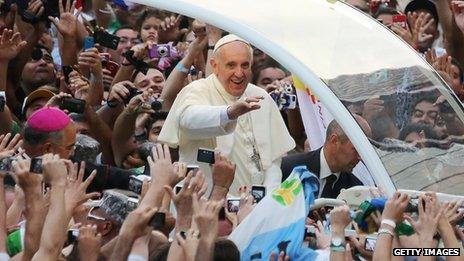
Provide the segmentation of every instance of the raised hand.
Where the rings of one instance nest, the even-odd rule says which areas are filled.
[[[182,16],[178,15],[177,17],[173,16],[167,17],[164,19],[166,20],[161,22],[159,33],[159,42],[162,43],[167,43],[171,41],[178,41],[182,35],[183,35],[188,32],[188,29],[179,29],[179,26],[182,20]]]
[[[184,255],[184,260],[189,261],[194,261],[200,240],[199,239],[200,234],[198,230],[194,229],[191,229],[187,232],[180,232],[176,234],[177,241],[180,246],[182,247]]]
[[[419,198],[418,208],[419,216],[418,220],[414,220],[411,216],[405,215],[405,217],[411,224],[418,235],[421,241],[428,241],[432,240],[437,231],[438,223],[443,212],[439,205],[440,204],[435,204],[434,199],[429,197],[423,196],[421,195]]]
[[[176,172],[172,163],[169,148],[167,145],[158,144],[152,148],[152,157],[148,157],[147,160],[149,164],[151,177],[162,187],[166,185],[173,187],[174,186],[185,177],[185,173],[180,172],[178,171]]]
[[[54,24],[59,32],[64,38],[75,39],[77,32],[77,25],[78,21],[77,18],[80,14],[82,8],[79,8],[77,13],[74,15],[76,9],[75,7],[76,1],[70,2],[72,1],[66,1],[66,6],[63,6],[63,1],[59,0],[59,9],[60,17],[56,18],[49,16],[49,20]]]
[[[451,6],[453,13],[454,18],[457,25],[461,31],[462,32],[464,33],[464,1],[457,1],[454,0],[451,2]]]
[[[153,89],[150,88],[145,90],[142,94],[137,95],[130,100],[126,108],[127,111],[132,114],[137,114],[146,113],[150,114],[154,113],[154,110],[152,109],[150,104],[148,103],[151,96],[152,98],[153,94]]]
[[[207,185],[205,176],[200,170],[196,174],[192,171],[190,171],[184,180],[182,188],[177,195],[175,194],[171,186],[164,186],[164,188],[169,195],[173,202],[176,208],[178,220],[182,219],[187,220],[191,220],[193,214],[192,203],[192,197],[193,193],[200,193],[205,187]]]
[[[46,106],[53,107],[59,107],[60,104],[64,98],[72,98],[72,95],[69,94],[64,92],[60,92],[60,93],[54,96],[47,102]]]
[[[455,226],[464,216],[464,211],[459,209],[463,204],[464,202],[462,201],[458,201],[460,202],[454,201],[456,202],[446,203],[444,205],[444,216],[447,218],[451,225]]]
[[[130,93],[129,89],[136,89],[135,85],[130,81],[121,81],[123,82],[119,82],[112,86],[108,97],[108,101],[112,101],[116,100],[120,102],[120,103],[124,103],[125,99],[130,95]]]
[[[384,210],[382,214],[382,219],[387,219],[392,220],[397,224],[401,223],[403,220],[403,214],[408,204],[410,199],[409,195],[408,195],[404,193],[395,192],[393,196],[387,202],[385,206]]]
[[[23,142],[19,134],[16,134],[12,139],[11,137],[11,133],[7,133],[6,135],[4,134],[0,135],[0,160],[1,160],[5,158],[13,156],[18,148],[21,147]]]
[[[13,30],[5,29],[4,29],[1,36],[0,41],[0,63],[6,63],[15,58],[24,46],[26,46],[27,42],[21,40],[21,34],[18,32],[14,33]]]
[[[229,160],[224,156],[223,157],[219,151],[215,151],[214,154],[215,158],[215,162],[212,167],[213,185],[214,186],[218,186],[222,188],[224,188],[228,190],[233,182],[235,174],[236,164]]]
[[[157,212],[157,208],[145,207],[138,207],[133,211],[129,213],[122,226],[120,230],[120,235],[126,235],[133,240],[146,234],[148,229],[151,230],[148,226],[148,224],[153,215]]]
[[[239,209],[237,213],[237,221],[239,225],[251,212],[256,205],[254,198],[246,187],[241,187],[239,188],[240,198]]]
[[[346,205],[342,206],[340,206],[333,209],[330,213],[331,222],[332,230],[334,230],[338,229],[343,231],[345,227],[349,225],[351,223],[351,219],[349,211],[349,207]]]
[[[78,242],[77,246],[79,250],[79,254],[82,260],[97,260],[100,252],[101,238],[101,234],[97,232],[97,228],[96,225],[87,225],[79,227],[79,231]]]
[[[66,166],[63,160],[59,158],[59,155],[53,154],[46,154],[42,156],[42,161],[43,173],[44,181],[52,185],[52,187],[55,185],[62,186],[66,186],[66,181],[67,171]]]
[[[224,200],[216,201],[207,201],[205,198],[199,199],[197,194],[195,192],[192,197],[193,199],[193,219],[200,232],[201,237],[208,242],[214,242],[217,236],[218,226],[218,215],[220,210],[223,205]]]
[[[86,180],[83,180],[85,169],[85,162],[81,162],[80,169],[77,163],[73,163],[69,161],[66,162],[68,171],[68,175],[66,188],[65,192],[66,212],[71,216],[75,208],[79,206],[86,201],[93,198],[100,196],[100,193],[96,192],[86,194],[87,187],[91,184],[97,173],[95,169]]]
[[[254,97],[247,97],[243,100],[241,100],[237,101],[227,108],[227,112],[229,119],[235,120],[236,119],[240,116],[251,111],[255,110],[260,109],[259,101],[264,99],[264,97],[260,96],[256,96]]]
[[[94,47],[86,50],[80,53],[78,59],[79,68],[84,68],[90,70],[90,71],[93,75],[102,76],[103,72],[101,60],[101,58],[99,55],[98,49]]]

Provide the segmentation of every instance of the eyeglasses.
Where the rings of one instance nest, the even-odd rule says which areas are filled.
[[[106,221],[107,219],[103,217],[97,216],[93,214],[92,215],[92,211],[97,207],[92,207],[89,211],[87,216],[87,220],[93,220]]]

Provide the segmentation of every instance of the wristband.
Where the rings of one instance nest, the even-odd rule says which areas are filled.
[[[384,219],[381,221],[381,225],[384,224],[389,226],[393,228],[394,229],[396,228],[396,224],[393,220],[389,219]]]
[[[189,72],[190,71],[186,68],[185,67],[182,63],[183,62],[179,62],[176,66],[176,68],[175,66],[176,70],[182,73],[184,73],[188,74]]]
[[[383,229],[379,229],[378,234],[378,235],[387,234],[392,236],[393,237],[396,235],[391,231],[389,229],[381,228]]]

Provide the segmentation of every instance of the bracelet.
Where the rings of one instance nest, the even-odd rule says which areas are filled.
[[[378,234],[379,236],[383,234],[387,234],[393,237],[396,235],[391,231],[389,229],[381,228],[383,229],[379,229]]]
[[[331,251],[336,252],[345,252],[346,250],[345,246],[343,245],[337,246],[331,245],[330,248]]]
[[[394,229],[396,228],[396,224],[393,220],[389,219],[384,219],[381,221],[381,225],[384,224],[389,226],[393,228]]]
[[[185,67],[182,63],[183,62],[179,62],[176,66],[176,68],[175,66],[176,70],[182,73],[184,73],[188,74],[189,72],[190,71],[186,68]]]

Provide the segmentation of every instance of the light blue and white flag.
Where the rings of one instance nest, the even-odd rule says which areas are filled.
[[[276,189],[270,193],[257,204],[253,210],[239,225],[229,237],[237,246],[241,253],[241,260],[264,260],[268,261],[271,252],[278,253],[284,250],[291,260],[315,260],[318,254],[313,250],[302,245],[303,244],[305,229],[305,222],[310,206],[318,194],[319,184],[318,179],[314,174],[309,172],[303,165],[295,168],[287,179]]]

